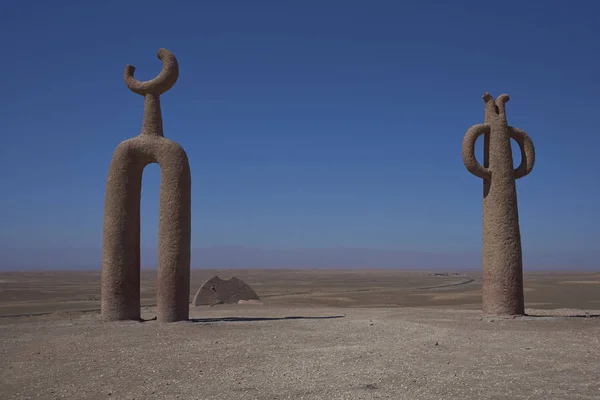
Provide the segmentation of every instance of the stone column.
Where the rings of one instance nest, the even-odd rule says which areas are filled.
[[[143,83],[134,78],[135,67],[127,65],[124,74],[126,84],[131,91],[145,97],[144,117],[141,134],[118,145],[113,155],[109,170],[106,188],[103,242],[101,315],[106,320],[140,320],[140,207],[142,176],[144,167],[151,163],[158,163],[161,171],[158,249],[158,274],[157,321],[169,322],[187,320],[189,316],[191,221],[191,176],[187,154],[180,145],[164,137],[160,104],[160,96],[172,87],[178,78],[179,68],[175,56],[166,49],[160,49],[157,56],[163,63],[163,69],[157,77]]]
[[[509,98],[506,94],[500,95],[495,101],[489,93],[485,93],[483,97],[485,104],[485,123],[472,126],[465,135],[462,147],[462,155],[465,166],[469,172],[483,180],[483,249],[482,253],[483,275],[483,310],[484,314],[507,315],[524,315],[522,252],[515,180],[523,177],[530,173],[534,166],[535,154],[533,143],[528,135],[519,129],[508,126],[505,109],[505,105]],[[475,142],[480,135],[484,135],[484,166],[480,165],[475,157]],[[520,146],[522,158],[520,166],[514,170],[510,139],[515,140]]]

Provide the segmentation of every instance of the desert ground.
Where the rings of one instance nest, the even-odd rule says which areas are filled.
[[[481,274],[457,271],[234,270],[193,270],[190,300],[203,281],[213,276],[242,278],[260,295],[264,304],[224,305],[190,308],[191,321],[166,324],[151,320],[155,315],[156,271],[142,271],[142,307],[144,322],[102,322],[99,315],[100,271],[59,272],[0,272],[0,399],[451,399],[600,399],[600,272],[525,272],[526,317],[502,318],[481,315]]]

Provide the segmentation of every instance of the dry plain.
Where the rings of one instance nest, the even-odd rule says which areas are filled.
[[[0,399],[384,399],[600,399],[600,272],[527,272],[525,278],[527,317],[492,318],[480,314],[480,274],[473,272],[398,271],[392,270],[347,271],[341,270],[192,270],[192,296],[203,281],[216,274],[223,278],[237,276],[250,284],[263,299],[264,305],[222,305],[211,307],[191,307],[191,321],[164,325],[152,320],[156,293],[155,270],[142,271],[143,322],[102,323],[99,319],[100,271],[59,272],[0,272]]]

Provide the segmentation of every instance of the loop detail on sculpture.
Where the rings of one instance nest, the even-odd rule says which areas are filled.
[[[484,179],[489,179],[491,176],[491,171],[487,168],[483,167],[477,160],[475,154],[475,144],[478,137],[484,134],[489,134],[491,127],[489,124],[479,124],[473,126],[467,131],[463,140],[462,149],[462,156],[465,167],[469,172],[478,177]]]
[[[535,149],[532,140],[527,133],[518,128],[508,127],[509,131],[510,137],[518,143],[521,151],[521,164],[514,171],[515,179],[519,179],[529,174],[533,169],[535,162]]]
[[[158,94],[162,94],[169,90],[177,81],[179,73],[179,66],[176,58],[169,50],[162,48],[158,52],[157,56],[163,63],[163,67],[159,75],[153,79],[148,81],[140,81],[134,78],[135,67],[129,64],[125,66],[124,79],[127,86],[132,92],[141,95],[145,95],[153,93]]]

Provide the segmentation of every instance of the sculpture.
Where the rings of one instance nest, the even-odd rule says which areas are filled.
[[[144,115],[141,134],[134,138],[121,142],[115,150],[110,164],[106,188],[103,240],[101,315],[106,320],[140,320],[140,207],[142,176],[144,167],[151,163],[158,163],[161,170],[160,197],[159,208],[157,320],[165,322],[187,320],[189,316],[191,221],[191,177],[187,154],[179,144],[164,137],[159,96],[169,90],[176,82],[179,72],[178,62],[173,54],[165,49],[160,49],[157,57],[164,63],[161,73],[151,81],[140,82],[134,78],[135,67],[127,64],[124,75],[125,83],[131,91],[145,97]]]
[[[221,279],[216,275],[208,280],[199,288],[194,297],[192,304],[196,306],[206,305],[211,306],[219,304],[234,304],[243,301],[260,301],[260,297],[256,293],[246,282],[236,277],[225,280]]]
[[[509,98],[506,94],[500,95],[495,101],[489,93],[482,95],[485,103],[485,123],[472,126],[465,135],[462,146],[462,156],[464,164],[468,171],[483,180],[483,247],[482,252],[483,276],[483,312],[487,314],[506,315],[524,315],[522,255],[516,188],[516,180],[527,175],[532,171],[535,160],[535,152],[532,140],[524,131],[508,126],[505,111],[505,105]],[[484,164],[480,166],[475,156],[475,142],[480,135],[484,135]],[[522,161],[518,168],[514,169],[510,138],[517,142],[521,151]]]

